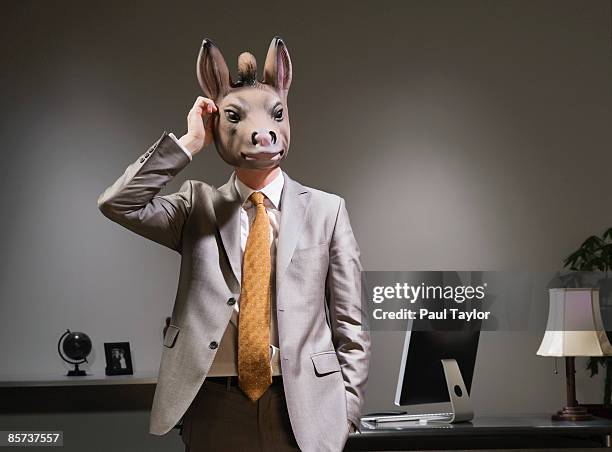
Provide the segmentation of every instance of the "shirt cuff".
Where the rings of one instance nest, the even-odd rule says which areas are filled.
[[[169,135],[177,144],[187,155],[189,158],[191,162],[192,159],[192,155],[189,150],[186,149],[180,142],[175,135],[171,132],[170,131]]]

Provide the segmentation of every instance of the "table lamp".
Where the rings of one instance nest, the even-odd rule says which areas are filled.
[[[567,406],[552,416],[553,420],[579,421],[588,420],[592,418],[585,408],[578,406],[575,391],[575,356],[582,356],[587,357],[612,355],[612,347],[605,332],[601,316],[599,301],[599,290],[592,288],[555,288],[548,291],[550,300],[548,320],[545,333],[537,354],[542,356],[565,357],[567,401]]]

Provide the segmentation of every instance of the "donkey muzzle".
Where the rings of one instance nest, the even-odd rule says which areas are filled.
[[[256,146],[258,145],[263,146],[269,146],[276,143],[277,139],[275,131],[271,131],[263,133],[257,131],[252,133],[251,138],[252,144]]]

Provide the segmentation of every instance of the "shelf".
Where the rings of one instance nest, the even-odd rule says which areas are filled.
[[[124,375],[108,376],[101,373],[94,373],[90,375],[70,377],[62,374],[38,374],[16,375],[0,375],[0,388],[17,387],[84,386],[119,385],[131,385],[156,384],[157,380],[157,372],[137,372],[133,375]]]

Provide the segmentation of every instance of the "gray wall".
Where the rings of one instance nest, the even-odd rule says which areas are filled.
[[[179,255],[109,222],[96,209],[96,197],[165,130],[183,134],[187,111],[200,91],[195,76],[195,60],[202,37],[211,37],[220,47],[234,72],[240,51],[253,51],[261,69],[269,41],[276,33],[286,40],[293,60],[294,78],[289,99],[292,128],[291,152],[284,169],[300,182],[345,196],[366,270],[476,269],[491,270],[554,270],[585,237],[612,225],[612,194],[609,189],[612,136],[610,1],[446,1],[406,2],[267,2],[265,8],[255,2],[196,2],[151,6],[150,2],[13,2],[4,5],[5,25],[1,30],[0,48],[5,61],[0,81],[3,108],[2,123],[1,232],[4,261],[0,274],[0,357],[0,375],[65,372],[54,346],[64,328],[86,331],[96,342],[90,372],[104,374],[103,342],[127,340],[131,342],[135,369],[154,372],[159,364],[162,321],[170,313],[178,276]],[[535,356],[540,334],[488,333],[483,335],[472,394],[479,413],[550,412],[563,402],[563,378],[552,374],[553,361]],[[125,450],[181,447],[177,437],[147,438],[147,411],[115,416],[109,414],[0,416],[0,427],[57,425],[78,438],[88,432],[101,448],[107,434],[119,431],[126,441]],[[376,332],[367,410],[390,408],[403,335]],[[172,192],[188,177],[220,185],[231,174],[212,148],[198,156],[162,193]],[[579,370],[579,400],[598,402],[602,382]]]

